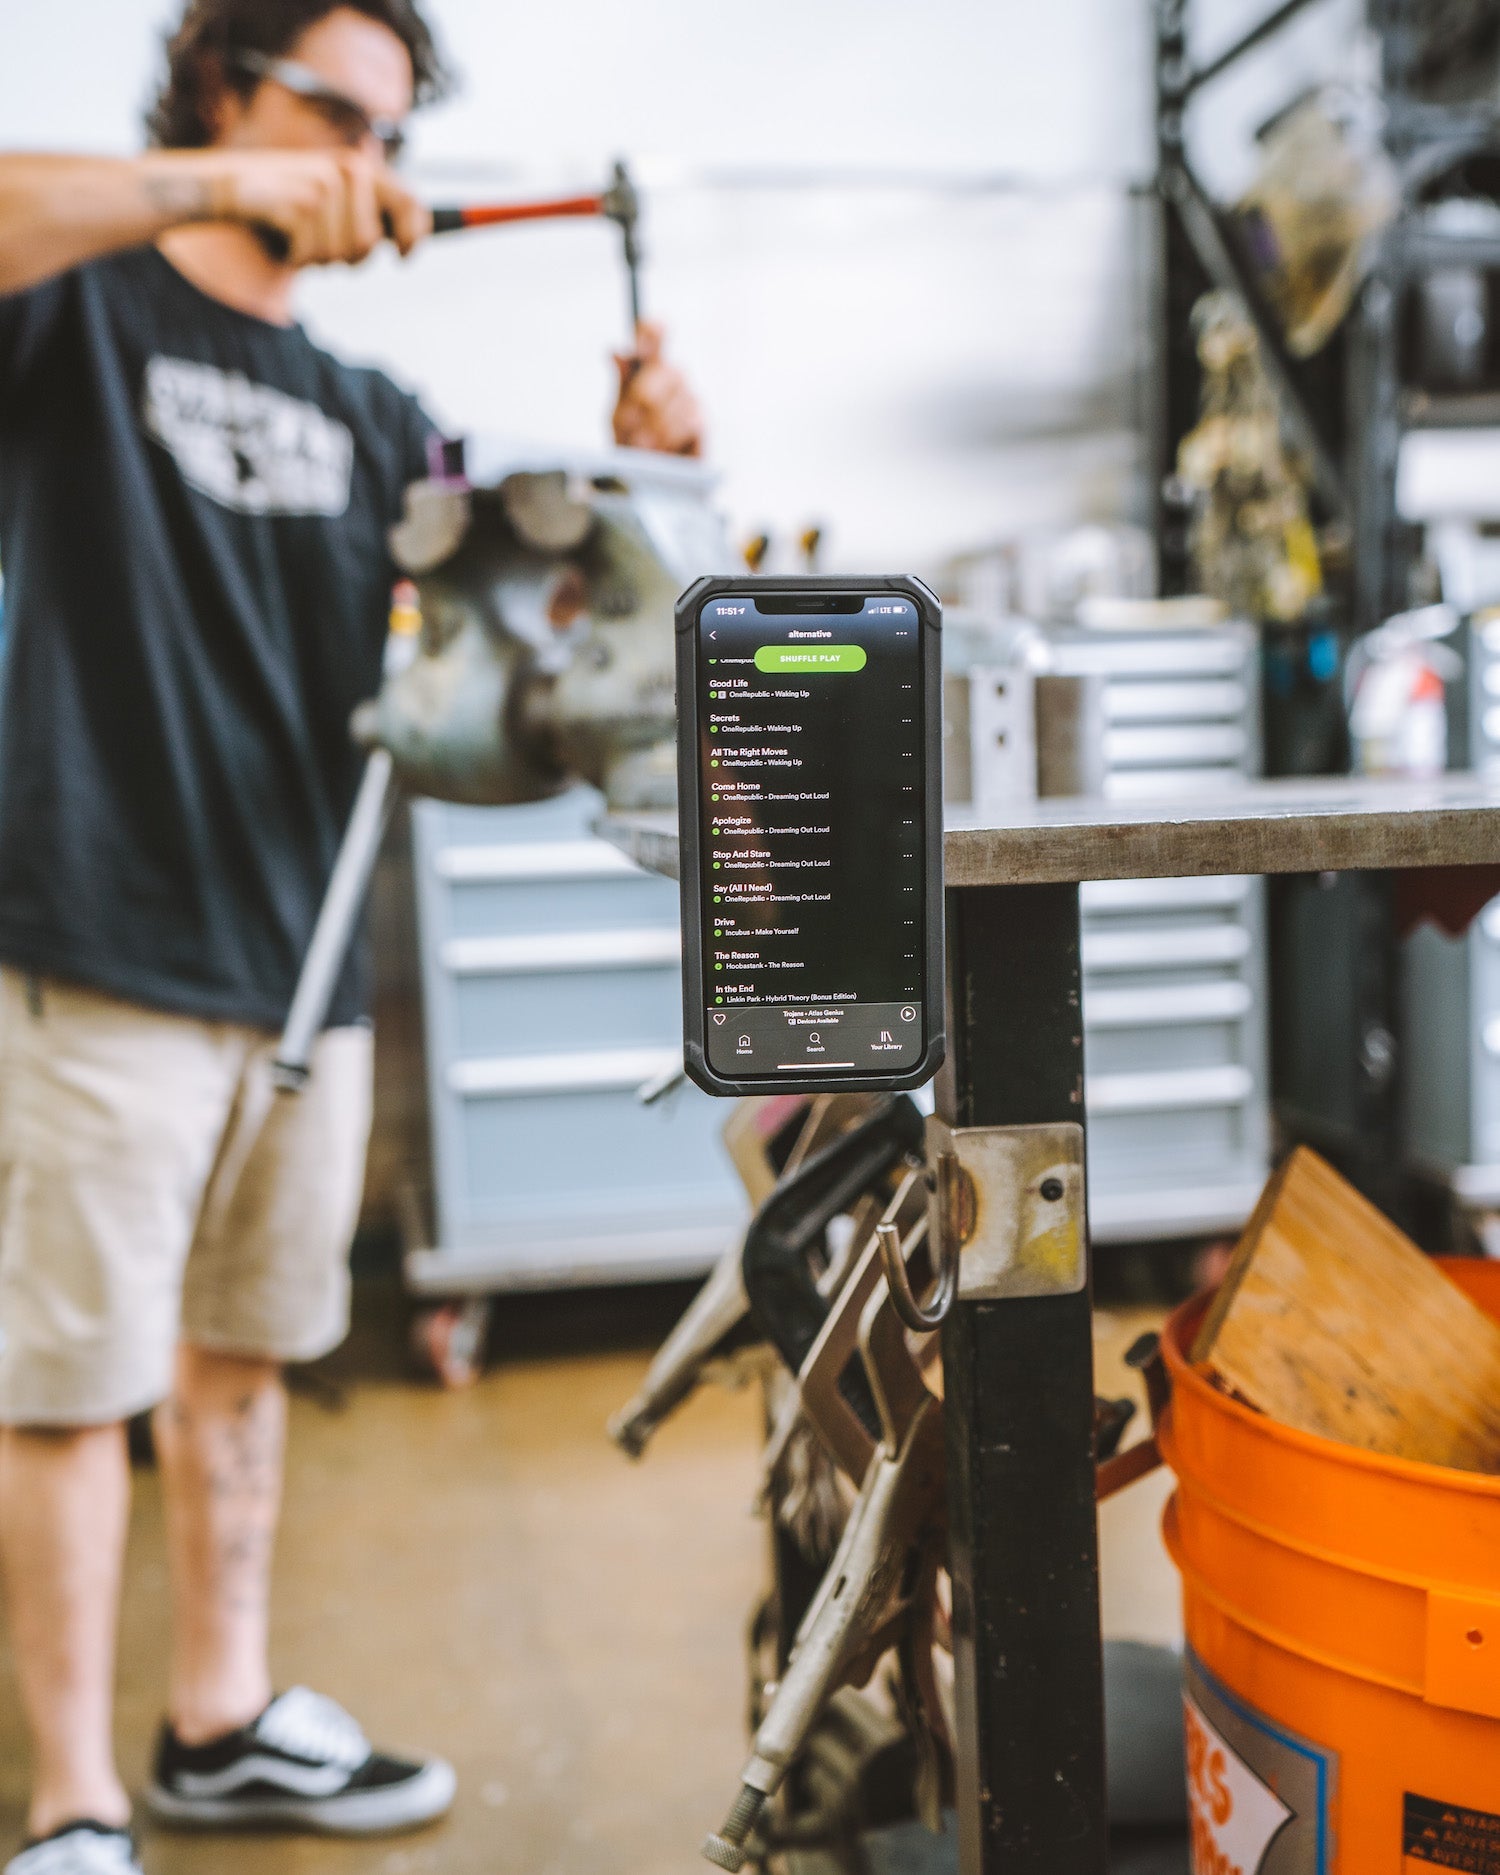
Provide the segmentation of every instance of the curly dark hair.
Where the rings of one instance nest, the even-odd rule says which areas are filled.
[[[160,148],[197,148],[213,140],[212,102],[223,84],[248,97],[259,81],[236,70],[230,61],[234,53],[253,52],[270,57],[284,57],[305,31],[343,4],[387,27],[399,37],[410,54],[414,77],[414,100],[418,107],[438,100],[452,89],[452,79],[439,53],[433,32],[412,0],[190,0],[178,27],[165,40],[167,75],[145,119],[150,143]]]

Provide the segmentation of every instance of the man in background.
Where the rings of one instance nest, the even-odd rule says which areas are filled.
[[[287,1424],[281,1365],[316,1358],[341,1341],[370,1107],[370,1041],[360,960],[345,969],[304,1096],[270,1106],[258,1098],[359,778],[349,711],[377,688],[393,570],[385,540],[407,484],[425,474],[432,424],[386,377],[333,360],[292,321],[292,289],[300,267],[363,260],[386,238],[408,254],[429,232],[428,214],[391,169],[408,115],[445,86],[431,34],[411,0],[193,0],[169,45],[168,78],[149,120],[155,148],[136,160],[0,155],[0,535],[10,640],[0,740],[0,1545],[21,1694],[35,1752],[28,1837],[7,1875],[124,1875],[138,1868],[112,1745],[113,1662],[129,1493],[124,1421],[154,1407],[169,1547],[173,1627],[168,1706],[146,1801],[160,1817],[193,1825],[269,1822],[352,1833],[422,1823],[447,1809],[455,1781],[447,1764],[375,1752],[350,1714],[304,1687],[273,1697],[267,1662],[269,1580]],[[645,329],[613,419],[620,442],[696,454],[700,420],[690,391]]]

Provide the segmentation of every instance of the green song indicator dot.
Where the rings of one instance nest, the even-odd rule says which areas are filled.
[[[713,902],[717,904],[722,903],[722,897],[719,895],[715,895]]]
[[[720,863],[716,859],[712,864],[712,868],[716,870],[720,868]]]
[[[719,734],[717,726],[711,726],[710,731],[711,735]]]
[[[711,767],[715,768],[720,765],[716,759],[711,761]]]
[[[717,1004],[722,1004],[723,1000],[723,996],[717,996],[715,1000]]]
[[[714,967],[716,971],[722,971],[723,967],[722,963],[716,963]]]

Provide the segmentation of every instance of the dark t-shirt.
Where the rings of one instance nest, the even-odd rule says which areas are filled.
[[[386,537],[407,483],[425,474],[429,425],[415,402],[379,373],[340,365],[297,328],[270,326],[200,293],[152,248],[103,259],[0,302],[0,550],[8,641],[0,733],[0,962],[48,973],[160,1009],[275,1028],[284,1017],[358,782],[362,759],[348,736],[350,710],[377,689],[393,573]],[[364,1010],[366,969],[360,953],[346,966],[329,1019],[347,1023]]]

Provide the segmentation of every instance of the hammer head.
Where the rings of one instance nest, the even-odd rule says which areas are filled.
[[[616,159],[610,185],[601,197],[601,213],[619,226],[622,236],[622,249],[627,271],[632,337],[639,327],[642,316],[640,282],[641,254],[638,232],[640,205],[638,194],[624,162]]]
[[[601,213],[622,228],[628,247],[634,247],[640,208],[639,196],[625,164],[622,160],[616,160],[613,166],[611,182],[601,197]]]

